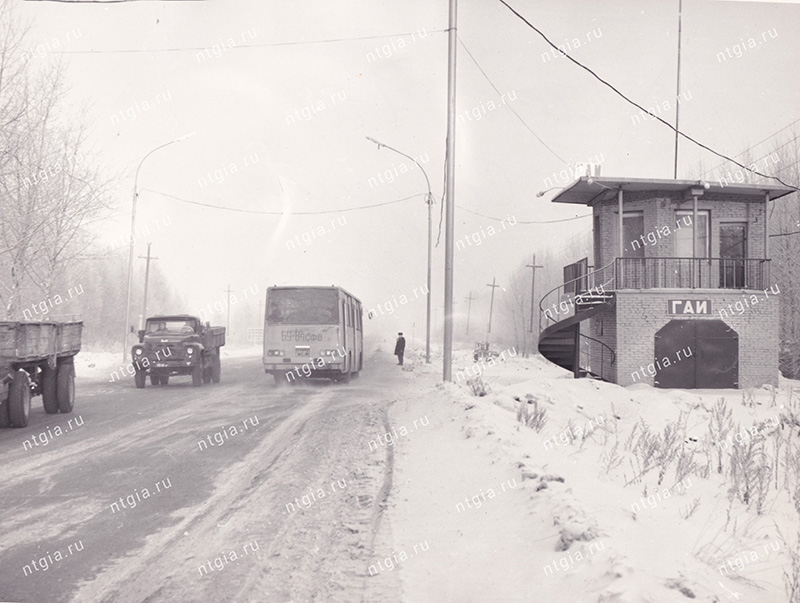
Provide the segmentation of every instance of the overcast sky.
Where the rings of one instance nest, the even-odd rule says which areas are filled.
[[[446,126],[447,2],[358,0],[283,2],[271,0],[242,0],[237,2],[19,3],[19,14],[32,23],[27,45],[33,64],[66,58],[69,108],[90,107],[91,141],[99,160],[124,176],[113,198],[119,212],[103,228],[100,239],[109,242],[128,233],[135,167],[151,149],[194,132],[192,137],[155,152],[144,162],[139,178],[138,229],[137,256],[150,241],[161,267],[194,310],[221,299],[226,285],[238,290],[275,284],[341,284],[371,308],[407,297],[409,304],[372,322],[386,331],[423,331],[425,302],[413,293],[425,284],[426,220],[424,175],[408,159],[365,140],[368,135],[420,160],[436,196],[435,227],[441,206]],[[456,238],[473,242],[456,253],[456,311],[465,312],[464,298],[471,289],[480,297],[473,309],[484,312],[492,276],[501,283],[527,254],[561,246],[572,235],[591,226],[587,218],[553,224],[521,224],[525,221],[564,219],[588,213],[587,208],[549,203],[557,189],[537,198],[537,191],[571,182],[574,163],[601,159],[603,176],[672,178],[674,133],[637,110],[568,59],[553,53],[543,39],[498,1],[463,0],[459,3],[456,156]],[[683,0],[681,130],[722,153],[734,156],[798,119],[800,4],[738,1]],[[678,1],[511,0],[510,4],[569,54],[633,99],[675,123]],[[722,161],[688,142],[680,142],[679,177],[695,176],[700,160],[708,170]],[[443,306],[443,246],[434,249],[433,307]],[[491,237],[487,228],[500,223],[465,211],[517,221]],[[768,154],[774,138],[752,149],[755,158]],[[404,202],[358,211],[338,211],[409,198]],[[229,208],[221,211],[173,198]],[[284,212],[282,216],[246,212]]]

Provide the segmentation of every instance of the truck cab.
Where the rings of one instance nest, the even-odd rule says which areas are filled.
[[[137,388],[144,388],[148,374],[152,385],[167,385],[171,375],[191,375],[193,386],[198,387],[205,383],[219,383],[221,375],[220,349],[225,343],[225,328],[203,324],[199,318],[191,315],[156,315],[147,318],[144,329],[138,332],[139,344],[132,347],[135,384]]]

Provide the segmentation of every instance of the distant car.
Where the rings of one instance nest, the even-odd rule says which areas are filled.
[[[219,383],[221,376],[220,348],[225,344],[225,328],[205,325],[196,317],[188,315],[173,315],[171,316],[154,316],[147,319],[144,330],[139,331],[139,344],[132,347],[135,383],[137,388],[144,388],[148,374],[152,385],[167,385],[171,375],[191,375],[193,386],[198,387],[205,383]]]

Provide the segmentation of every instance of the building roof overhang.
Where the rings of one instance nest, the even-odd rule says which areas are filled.
[[[779,185],[740,183],[729,184],[721,182],[695,180],[653,179],[598,177],[582,177],[566,187],[551,200],[557,203],[570,203],[590,206],[599,201],[615,198],[619,190],[623,190],[623,200],[625,192],[645,192],[673,194],[677,193],[691,199],[693,193],[701,191],[708,193],[721,193],[731,197],[764,198],[768,192],[771,201],[796,191],[791,187]]]

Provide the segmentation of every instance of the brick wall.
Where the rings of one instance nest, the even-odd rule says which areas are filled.
[[[756,387],[766,384],[777,386],[779,341],[778,332],[778,315],[780,299],[777,287],[766,292],[721,290],[647,290],[643,291],[625,290],[616,292],[617,383],[624,386],[638,381],[654,385],[654,378],[641,369],[654,361],[654,340],[656,332],[673,319],[720,319],[739,334],[739,388]],[[667,313],[667,299],[711,300],[713,314],[700,316],[684,315],[675,316]],[[641,375],[640,379],[634,373]]]

